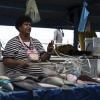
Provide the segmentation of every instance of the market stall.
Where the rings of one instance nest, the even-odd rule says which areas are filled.
[[[35,100],[33,99],[38,100],[67,100],[65,99],[69,100],[73,100],[74,97],[74,100],[99,100],[100,98],[98,95],[100,94],[100,84],[98,83],[91,83],[90,81],[90,83],[82,85],[78,85],[70,83],[70,86],[69,83],[63,85],[59,87],[60,86],[56,86],[53,84],[52,83],[51,87],[49,83],[48,87],[42,89],[40,88],[41,89],[37,88],[36,90],[36,87],[30,90],[30,88],[28,91],[28,88],[23,88],[25,89],[21,88],[20,89],[20,90],[5,91],[1,91],[0,94],[0,99],[3,100]],[[52,56],[50,60],[50,61],[43,63],[44,62],[38,63],[34,63],[34,65],[44,66],[49,68],[51,65],[53,69],[54,68],[58,66],[58,68],[61,68],[64,63],[62,63],[66,60],[71,61],[75,60],[71,55],[71,58],[65,57],[61,58],[56,56]],[[97,77],[97,70],[99,65],[98,62],[99,64],[99,59],[94,58],[96,59],[90,57],[89,60],[91,65],[91,73],[85,73],[85,75],[87,75],[91,77]],[[2,70],[0,70],[1,71],[3,72],[4,67],[2,62],[2,58],[0,64],[1,65],[0,68],[2,68]],[[90,67],[88,66],[83,68],[86,68],[84,69],[89,71],[90,69],[89,69]],[[49,72],[51,72],[47,70],[47,74]],[[43,85],[41,86],[45,87],[45,85]],[[55,74],[54,72],[51,74]],[[32,64],[31,62],[30,66]],[[76,59],[78,58],[77,56]],[[25,84],[23,85],[25,86]],[[27,87],[27,84],[26,86]]]

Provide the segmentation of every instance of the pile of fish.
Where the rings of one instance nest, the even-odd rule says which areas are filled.
[[[90,63],[88,59],[84,56],[85,58],[82,59],[83,56],[80,57],[78,57],[74,59],[67,59],[63,62],[58,63],[60,64],[54,64],[50,62],[48,62],[49,64],[45,66],[40,64],[39,66],[43,69],[44,74],[37,75],[33,74],[29,75],[30,74],[14,74],[8,77],[6,76],[0,76],[0,85],[1,89],[0,87],[1,92],[0,93],[4,94],[3,93],[3,92],[8,91],[14,91],[23,90],[30,91],[39,89],[44,90],[54,88],[65,89],[69,90],[73,89],[73,85],[75,87],[79,87],[84,85],[93,84],[99,84],[100,82],[100,80],[97,78],[92,78],[86,75],[83,75],[81,72],[83,68],[82,69],[83,64],[85,67],[85,64],[87,61],[90,67]]]

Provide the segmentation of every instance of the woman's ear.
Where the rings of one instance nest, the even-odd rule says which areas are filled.
[[[20,25],[18,28],[18,31],[20,31],[21,27]]]

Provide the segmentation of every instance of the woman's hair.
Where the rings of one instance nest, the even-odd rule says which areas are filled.
[[[20,16],[15,22],[15,27],[19,32],[19,27],[23,25],[22,24],[25,22],[29,22],[32,23],[32,21],[30,17],[28,16]]]

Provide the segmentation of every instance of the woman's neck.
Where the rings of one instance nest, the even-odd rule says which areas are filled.
[[[19,34],[19,35],[23,42],[30,42],[30,35],[25,35]]]

